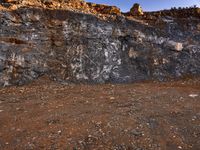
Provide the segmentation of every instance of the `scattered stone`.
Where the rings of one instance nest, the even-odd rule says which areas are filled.
[[[189,97],[194,98],[198,97],[200,95],[196,94],[190,94]]]
[[[173,50],[178,51],[178,52],[183,50],[183,44],[178,42],[175,42],[170,40],[170,41],[167,42],[167,47],[171,48]]]
[[[133,129],[130,133],[135,136],[142,136],[144,134],[142,132],[134,129],[134,131]]]
[[[134,58],[134,59],[138,57],[139,55],[137,51],[135,51],[132,47],[129,51],[129,55],[128,53],[129,57],[130,58]]]
[[[0,110],[0,113],[4,111],[2,110]]]
[[[182,149],[182,147],[180,146],[178,146],[178,149]]]
[[[115,97],[110,97],[110,100],[115,100]]]
[[[59,129],[58,134],[61,134],[63,132],[60,130]]]
[[[192,121],[195,121],[197,118],[197,116],[193,116],[192,119]]]
[[[57,41],[54,42],[54,43],[56,46],[61,47],[63,44],[63,42]]]

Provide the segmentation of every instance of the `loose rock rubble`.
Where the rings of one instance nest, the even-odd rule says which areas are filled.
[[[87,3],[90,7],[91,8],[95,10],[96,10],[97,13],[106,14],[120,14],[121,12],[119,8],[115,6],[111,6],[100,4],[91,3]]]

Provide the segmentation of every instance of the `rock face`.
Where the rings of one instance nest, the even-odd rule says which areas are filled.
[[[162,16],[157,18],[157,22],[153,20],[155,16],[144,18],[139,20],[121,15],[111,15],[104,19],[100,18],[96,15],[90,13],[95,10],[82,1],[75,7],[73,5],[73,11],[67,7],[58,8],[58,4],[63,3],[70,4],[65,1],[53,1],[53,4],[43,4],[39,1],[34,3],[23,1],[23,3],[13,4],[1,3],[0,18],[0,86],[11,85],[22,85],[34,80],[43,75],[47,75],[52,79],[64,83],[81,83],[105,83],[110,82],[114,83],[131,82],[143,80],[164,80],[181,77],[189,75],[200,75],[200,32],[199,30],[200,18],[193,16],[186,18],[178,18],[171,16]],[[86,10],[82,10],[78,5],[85,5]]]

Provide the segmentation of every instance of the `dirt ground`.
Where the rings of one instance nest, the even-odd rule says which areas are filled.
[[[182,80],[162,83],[154,82],[150,82],[127,84],[121,84],[113,85],[109,84],[101,85],[62,85],[51,81],[44,77],[28,85],[17,87],[0,88],[0,150],[27,150],[31,149],[38,150],[42,149],[59,150],[116,150],[200,150],[200,78]]]

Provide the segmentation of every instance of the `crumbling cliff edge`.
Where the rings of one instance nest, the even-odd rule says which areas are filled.
[[[119,12],[117,8],[113,9],[108,7],[106,12],[104,9],[96,9],[97,5],[88,4],[83,1],[30,1],[24,0],[20,1],[9,0],[0,2],[0,86],[15,85],[23,85],[43,75],[47,75],[52,79],[64,83],[109,83],[107,82],[118,83],[131,82],[145,80],[165,80],[183,77],[200,75],[200,14],[198,8],[191,9],[177,10],[160,12],[144,13],[144,16],[136,16],[134,17],[129,14]]]

